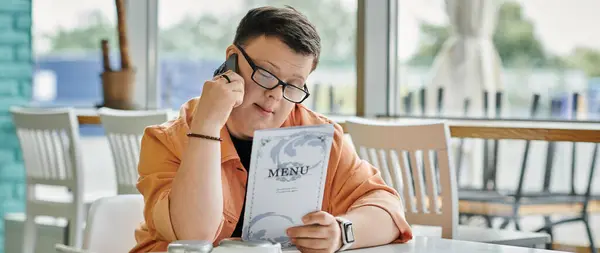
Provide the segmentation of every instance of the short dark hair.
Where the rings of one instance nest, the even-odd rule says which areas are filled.
[[[307,17],[292,7],[288,6],[280,8],[278,7],[266,6],[252,9],[242,18],[237,28],[234,40],[234,44],[239,45],[244,45],[250,40],[262,36],[272,36],[276,37],[297,53],[305,55],[312,55],[314,58],[312,70],[314,70],[318,64],[321,47],[320,37],[316,30],[316,28],[312,23],[308,21]]]

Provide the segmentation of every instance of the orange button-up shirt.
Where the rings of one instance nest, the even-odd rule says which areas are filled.
[[[188,132],[198,98],[194,98],[183,105],[178,118],[160,125],[146,127],[142,141],[138,168],[139,176],[137,188],[144,197],[145,203],[144,213],[145,221],[135,232],[137,244],[130,252],[166,251],[169,243],[177,239],[170,219],[169,196],[173,180],[177,172],[188,141]],[[404,210],[397,192],[392,188],[386,186],[380,175],[379,171],[370,164],[359,158],[351,143],[346,140],[341,126],[299,104],[292,111],[282,127],[324,124],[334,124],[335,128],[322,204],[322,210],[336,216],[341,215],[353,209],[364,206],[375,206],[387,211],[400,231],[405,231]],[[239,219],[244,202],[245,189],[247,181],[247,174],[242,165],[226,128],[221,129],[221,160],[223,199],[223,219],[214,239],[214,243],[231,236]],[[399,238],[395,242],[405,241]]]

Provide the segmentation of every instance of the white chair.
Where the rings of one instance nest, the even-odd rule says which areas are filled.
[[[144,207],[144,200],[142,194],[124,194],[116,196],[108,197],[99,199],[93,203],[90,209],[87,221],[82,248],[75,248],[60,244],[55,245],[56,252],[64,253],[80,253],[84,252],[97,253],[129,252],[136,244],[134,233],[135,230],[144,219],[143,209]]]
[[[138,177],[137,168],[139,158],[140,144],[144,131],[147,126],[165,123],[168,119],[168,115],[167,111],[132,111],[118,110],[107,108],[100,108],[98,112],[112,151],[116,177],[118,194],[138,194],[139,192],[136,187]]]
[[[361,158],[369,162],[379,169],[386,184],[398,191],[405,209],[405,215],[408,222],[413,226],[415,235],[434,236],[440,237],[440,228],[442,238],[531,247],[542,245],[550,241],[550,235],[543,233],[535,233],[462,226],[458,226],[458,206],[457,183],[449,148],[450,138],[449,129],[444,123],[434,122],[428,124],[412,125],[379,122],[363,119],[353,119],[346,122],[345,126],[355,147]]]
[[[89,193],[84,190],[82,160],[78,123],[74,110],[67,108],[45,109],[37,108],[10,107],[20,144],[26,172],[26,206],[23,244],[22,251],[28,253],[34,252],[37,236],[35,218],[39,216],[62,217],[66,218],[68,222],[68,233],[67,244],[74,246],[81,246],[82,236],[87,206],[85,205],[102,196],[102,194]]]

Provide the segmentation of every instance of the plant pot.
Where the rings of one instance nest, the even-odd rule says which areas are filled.
[[[102,106],[114,109],[129,110],[135,110],[134,101],[135,71],[135,70],[130,69],[126,69],[128,70],[104,72],[101,75],[103,90],[103,95],[104,103]]]

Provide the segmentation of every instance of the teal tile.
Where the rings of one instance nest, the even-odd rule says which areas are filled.
[[[13,61],[15,57],[15,53],[13,49],[13,46],[0,46],[0,62],[11,62]],[[0,23],[2,22],[0,19]],[[0,25],[1,27],[1,23]],[[0,32],[1,34],[1,30]],[[1,86],[1,82],[0,84]]]
[[[15,24],[15,28],[19,30],[30,30],[32,25],[32,18],[30,14],[26,12],[24,13],[18,14],[16,17]]]
[[[29,44],[31,37],[31,36],[30,32],[26,31],[19,31],[9,30],[7,31],[3,31],[0,35],[0,44],[16,45],[19,44]]]
[[[28,63],[8,63],[4,62],[6,63],[0,63],[0,78],[26,78],[31,77],[33,73],[33,69],[32,64]]]
[[[11,12],[30,12],[31,10],[31,0],[3,0],[1,1],[0,2],[0,11]]]
[[[19,90],[20,90],[19,82],[15,80],[7,80],[3,81],[0,81],[0,97],[8,97],[17,96],[20,94]],[[0,54],[0,60],[1,58],[1,52]]]
[[[10,182],[19,183],[24,182],[25,178],[25,170],[23,165],[22,164],[12,163],[13,164],[8,164],[0,166],[0,177],[2,178],[1,182]]]

